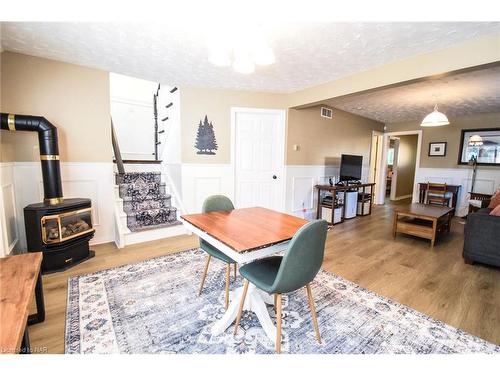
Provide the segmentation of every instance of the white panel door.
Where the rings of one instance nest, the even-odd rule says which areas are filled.
[[[235,204],[239,208],[260,206],[276,210],[283,210],[284,156],[284,113],[278,110],[236,109],[233,113],[233,120],[235,168]]]

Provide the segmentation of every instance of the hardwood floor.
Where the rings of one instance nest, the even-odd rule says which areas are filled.
[[[430,247],[430,241],[399,234],[394,241],[391,234],[393,205],[375,206],[371,216],[359,217],[332,228],[328,234],[323,268],[378,293],[456,327],[500,345],[500,269],[478,265],[466,265],[461,257],[463,242],[463,226],[457,218],[453,219],[452,232],[439,237],[432,251]],[[67,271],[43,276],[46,310],[46,322],[29,327],[32,347],[45,348],[50,353],[64,353],[64,332],[68,277],[83,274],[159,256],[198,246],[198,238],[194,236],[183,236],[131,246],[119,250],[112,243],[92,247],[96,252],[96,257]]]

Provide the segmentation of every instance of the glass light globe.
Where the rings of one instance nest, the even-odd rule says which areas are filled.
[[[441,112],[438,111],[438,108],[436,104],[433,111],[433,112],[429,113],[423,120],[421,124],[422,127],[434,127],[448,125],[449,121],[446,115]]]
[[[474,135],[469,138],[469,145],[472,146],[479,146],[483,145],[483,140],[481,136],[477,135]]]

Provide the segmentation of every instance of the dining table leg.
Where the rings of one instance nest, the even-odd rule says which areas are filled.
[[[266,305],[274,305],[274,297],[256,288],[253,284],[249,284],[247,294],[243,308],[243,310],[253,311],[256,315],[261,326],[269,339],[274,343],[276,336],[276,329],[270,316]],[[239,287],[231,294],[235,297],[232,298],[228,307],[222,318],[215,322],[211,329],[211,334],[216,336],[223,333],[235,322],[238,312],[241,299],[243,295],[243,287]]]

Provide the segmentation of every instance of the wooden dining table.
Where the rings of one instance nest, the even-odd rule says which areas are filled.
[[[293,236],[307,221],[297,217],[261,207],[252,207],[225,211],[215,211],[207,213],[182,215],[181,220],[187,229],[206,241],[231,258],[239,264],[243,264],[287,250],[289,242]],[[267,336],[274,342],[276,335],[276,328],[273,324],[266,305],[274,305],[274,297],[250,284],[245,301],[244,309],[254,312]],[[211,327],[211,334],[218,335],[224,332],[233,322],[236,318],[243,290],[242,286],[231,293],[230,304],[224,315]]]
[[[0,258],[0,353],[5,354],[23,353],[26,354],[33,352],[30,346],[27,325],[39,323],[43,322],[45,318],[45,311],[41,270],[42,256],[42,252],[34,252]],[[28,315],[33,296],[35,295],[37,310],[35,314]]]

